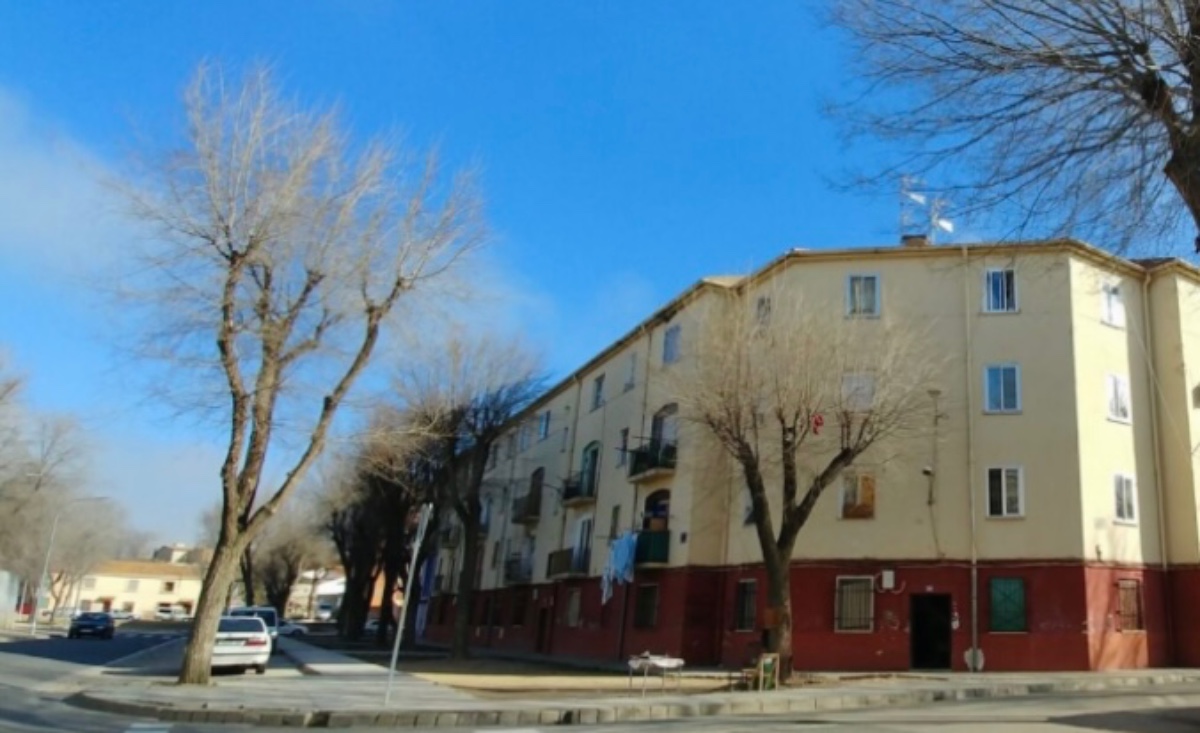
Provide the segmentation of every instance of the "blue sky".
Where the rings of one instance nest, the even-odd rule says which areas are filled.
[[[512,297],[504,312],[545,355],[553,375],[567,373],[700,276],[744,272],[789,249],[888,243],[897,240],[897,201],[837,193],[825,181],[866,152],[842,149],[834,125],[821,116],[821,100],[844,81],[837,35],[818,24],[808,2],[435,2],[109,2],[35,3],[0,0],[0,348],[30,380],[29,401],[34,408],[77,415],[92,438],[92,488],[124,503],[135,523],[168,541],[192,539],[198,513],[217,497],[220,432],[171,418],[134,388],[139,367],[111,349],[113,314],[96,294],[96,273],[120,256],[129,228],[111,213],[96,179],[117,166],[141,136],[161,140],[177,134],[180,89],[199,60],[209,58],[235,64],[262,59],[276,64],[282,84],[308,103],[339,101],[356,133],[400,130],[417,146],[439,143],[450,165],[478,164],[496,238],[488,257],[491,274]]]

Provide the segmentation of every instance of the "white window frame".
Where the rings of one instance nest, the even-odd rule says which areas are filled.
[[[676,324],[667,328],[664,333],[662,356],[662,361],[664,365],[668,365],[678,362],[680,358],[681,338],[681,324]]]
[[[522,423],[518,430],[518,452],[524,452],[530,447],[531,439],[530,435],[531,431],[528,423]]]
[[[869,634],[875,631],[875,622],[874,604],[875,596],[875,577],[870,575],[839,575],[835,577],[834,610],[834,633],[851,634]],[[870,627],[866,629],[850,628],[842,628],[842,616],[840,607],[841,599],[841,589],[843,581],[864,581],[870,584],[871,591],[868,596],[870,600]]]
[[[629,428],[622,428],[619,432],[619,442],[618,457],[616,463],[617,468],[627,465],[627,456],[629,449]]]
[[[987,268],[984,273],[984,296],[983,309],[985,313],[1017,313],[1019,309],[1019,298],[1018,287],[1015,268],[1010,267],[1003,268]],[[1011,277],[1012,283],[1012,303],[994,303],[992,299],[992,277],[1004,275]]]
[[[1127,315],[1123,289],[1120,283],[1109,282],[1102,285],[1101,292],[1101,322],[1109,326],[1121,329],[1125,328],[1127,320]]]
[[[605,402],[604,392],[605,382],[605,375],[601,374],[593,379],[593,388],[591,403],[591,410],[597,410],[604,406]]]
[[[845,287],[846,291],[845,310],[847,317],[856,318],[875,318],[880,316],[882,309],[882,277],[877,273],[852,273],[846,276]],[[875,292],[874,311],[860,311],[856,309],[854,284],[856,280],[865,280],[872,279],[875,283]]]
[[[124,592],[128,593],[137,592],[139,591],[139,579],[128,579],[125,584],[125,588]]]
[[[637,363],[637,352],[635,351],[629,354],[626,379],[624,386],[624,391],[632,390],[636,386]]]
[[[1138,524],[1138,496],[1136,480],[1131,474],[1121,473],[1116,473],[1113,478],[1114,500],[1114,513],[1116,523],[1134,526]],[[1126,502],[1128,503],[1128,512],[1124,511]],[[1123,497],[1123,492],[1128,494]]]
[[[990,519],[1018,519],[1026,517],[1026,491],[1023,466],[1011,465],[988,466],[985,470],[984,491],[985,491],[984,508],[986,517]],[[993,471],[1001,471],[1001,483],[1002,497],[1000,514],[993,514],[991,510],[991,492],[990,476]],[[1018,511],[1014,513],[1009,512],[1007,501],[1007,479],[1010,471],[1016,473],[1017,479]]]
[[[97,581],[95,577],[89,576],[82,579],[81,584],[81,590],[95,590]]]
[[[984,412],[988,414],[1014,414],[1022,412],[1022,377],[1020,364],[1014,363],[997,363],[984,365],[983,404]],[[1007,370],[1014,369],[1015,379],[1015,405],[1010,408],[1003,406],[1003,395],[1001,395],[1001,407],[992,409],[991,402],[990,373],[994,370]],[[1003,375],[1000,382],[1003,383]]]
[[[550,410],[545,410],[540,414],[539,418],[538,435],[539,441],[549,438],[552,415]]]
[[[1106,376],[1106,411],[1108,420],[1119,423],[1128,424],[1132,422],[1132,416],[1130,387],[1128,377],[1111,373]],[[1123,397],[1123,405],[1116,405],[1124,408],[1124,414],[1114,411],[1114,405]]]

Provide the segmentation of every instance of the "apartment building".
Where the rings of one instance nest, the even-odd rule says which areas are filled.
[[[1194,445],[1200,444],[1200,270],[1177,260],[1126,260],[1071,240],[960,247],[909,239],[901,247],[790,251],[747,277],[704,278],[548,391],[514,423],[489,460],[483,548],[470,634],[475,645],[613,660],[648,650],[683,657],[691,665],[739,666],[756,652],[768,617],[765,576],[740,474],[708,434],[681,418],[666,379],[674,364],[694,357],[687,346],[720,292],[751,312],[763,308],[764,293],[803,293],[806,307],[826,310],[830,319],[877,318],[919,325],[939,359],[935,388],[928,391],[927,434],[872,448],[823,496],[798,540],[791,564],[794,664],[808,670],[982,669],[991,671],[1104,669],[1200,664],[1200,631],[1187,622],[1200,595],[1200,510]],[[455,579],[461,568],[459,527],[445,527],[423,616],[425,638],[447,642],[453,625]],[[632,580],[604,592],[613,546],[632,552]]]
[[[202,582],[202,573],[199,565],[153,560],[108,560],[100,563],[82,579],[73,592],[76,597],[76,607],[82,611],[118,611],[130,613],[139,618],[154,618],[157,611],[191,613],[199,599]]]

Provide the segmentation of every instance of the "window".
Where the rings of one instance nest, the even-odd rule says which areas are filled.
[[[600,442],[591,442],[584,450],[582,457],[581,473],[580,477],[581,483],[581,489],[584,496],[594,497],[598,488],[600,453]]]
[[[624,390],[627,391],[633,389],[636,383],[637,361],[637,353],[632,351],[629,355],[626,378],[624,385]]]
[[[756,306],[756,323],[762,327],[769,325],[771,316],[772,302],[770,296],[761,296],[757,299]]]
[[[133,602],[122,602],[122,611],[129,613],[133,613],[135,606]]]
[[[869,473],[848,472],[843,475],[841,502],[841,519],[873,519],[875,514],[875,477]]]
[[[1023,578],[991,578],[990,583],[990,621],[989,630],[993,632],[1027,632],[1025,584]]]
[[[620,505],[616,506],[612,507],[610,518],[609,540],[614,540],[620,535]]]
[[[1126,312],[1121,287],[1116,284],[1105,284],[1102,289],[1102,322],[1108,325],[1120,328],[1124,327],[1126,323]]]
[[[990,365],[985,368],[985,411],[991,413],[1000,413],[1017,412],[1021,410],[1020,391],[1020,374],[1018,365],[1009,364],[1005,365]]]
[[[597,409],[603,406],[604,402],[604,383],[605,379],[604,375],[597,376],[593,383],[593,391],[591,405],[593,410]]]
[[[680,359],[681,337],[681,325],[675,325],[666,329],[664,336],[662,360],[664,364],[671,364],[676,362]]]
[[[637,587],[635,602],[634,627],[642,629],[653,628],[657,625],[657,617],[659,598],[659,589],[657,585],[641,585]]]
[[[176,583],[172,581],[163,581],[161,591],[163,593],[174,593],[175,591]]]
[[[514,435],[508,435],[506,439],[506,456],[509,458],[513,458],[516,453],[516,441]]]
[[[551,421],[551,410],[547,410],[539,415],[538,434],[539,441],[547,439],[550,433]]]
[[[139,581],[135,579],[131,580],[127,580],[125,588],[125,592],[137,592],[139,585]]]
[[[1140,580],[1122,579],[1117,582],[1118,618],[1120,630],[1125,631],[1133,631],[1144,630],[1144,625],[1141,590],[1141,584]]]
[[[560,452],[565,452],[569,446],[569,442],[570,430],[568,426],[564,426],[562,433],[562,442],[560,448]]]
[[[874,577],[839,577],[836,581],[835,610],[835,631],[873,631],[873,599]]]
[[[851,316],[878,316],[880,312],[879,276],[873,275],[850,275],[847,281],[847,314]]]
[[[870,410],[873,404],[875,391],[874,379],[871,374],[847,374],[842,377],[842,398],[845,409],[854,412],[864,412]]]
[[[490,449],[489,462],[488,468],[495,468],[498,462],[500,447],[498,443],[493,443]]]
[[[578,628],[581,624],[581,588],[571,588],[568,594],[566,606],[566,614],[565,623],[567,627]]]
[[[531,440],[530,432],[530,426],[527,424],[522,424],[518,431],[518,451],[523,452],[529,448]]]
[[[739,581],[736,591],[734,615],[735,631],[750,631],[756,629],[757,582],[752,579]]]
[[[500,541],[494,541],[492,549],[491,567],[493,569],[497,568],[501,554],[500,545]]]
[[[619,446],[617,462],[618,467],[626,465],[628,449],[629,428],[623,428],[619,434]]]
[[[1114,478],[1115,514],[1118,521],[1129,523],[1136,523],[1137,517],[1135,483],[1131,476],[1118,474]]]
[[[96,586],[96,579],[93,577],[85,577],[82,581],[82,590],[94,590]]]
[[[1107,380],[1108,408],[1108,419],[1123,422],[1130,422],[1130,402],[1128,381],[1123,377],[1115,375],[1108,375]]]
[[[993,269],[985,272],[985,311],[993,313],[1002,312],[1017,312],[1017,302],[1015,278],[1015,271],[1011,269]]]
[[[743,510],[743,526],[755,524],[754,513],[753,496],[751,492],[748,488],[742,488]]]
[[[988,507],[988,517],[1018,517],[1023,515],[1023,485],[1021,469],[1012,467],[1006,468],[989,468],[987,473]]]

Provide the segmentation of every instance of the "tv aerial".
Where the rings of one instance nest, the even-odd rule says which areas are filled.
[[[922,181],[915,177],[902,176],[900,186],[900,233],[902,239],[909,237],[923,237],[931,244],[935,243],[937,232],[954,233],[954,223],[943,215],[950,204],[946,199],[930,195],[925,189]]]

